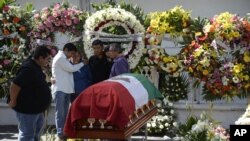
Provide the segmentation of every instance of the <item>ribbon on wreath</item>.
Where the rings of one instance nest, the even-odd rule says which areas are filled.
[[[0,40],[2,40],[6,38],[7,38],[11,39],[16,37],[18,34],[19,33],[15,32],[14,33],[7,35],[0,35]]]
[[[91,31],[87,31],[86,33],[85,31],[85,35],[93,35],[99,39],[104,42],[132,42],[134,41],[141,42],[144,36],[144,34],[143,33],[133,34],[119,35],[113,34],[102,32]]]

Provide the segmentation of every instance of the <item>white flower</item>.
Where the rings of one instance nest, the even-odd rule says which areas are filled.
[[[172,108],[170,112],[172,114],[174,114],[174,110]]]
[[[165,123],[164,126],[167,127],[169,126],[169,123]]]
[[[152,124],[153,129],[155,126],[156,128],[156,123],[154,121]]]
[[[240,81],[238,77],[234,76],[232,79],[234,83],[239,83],[239,81]]]
[[[171,107],[174,105],[172,104],[174,103],[170,102],[167,104]]]
[[[177,122],[173,122],[173,125],[174,127],[178,127],[178,123]]]
[[[227,86],[228,84],[228,80],[226,76],[223,76],[222,78],[222,82],[224,86]]]
[[[166,114],[164,117],[164,119],[169,120],[169,118]]]
[[[151,126],[151,124],[149,123],[147,123],[147,127],[150,128]]]
[[[160,125],[159,128],[162,129],[165,127],[162,125]]]

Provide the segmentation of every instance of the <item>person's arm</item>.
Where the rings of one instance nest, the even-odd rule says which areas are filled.
[[[58,65],[59,65],[66,71],[70,72],[74,72],[78,70],[83,66],[85,65],[82,63],[82,62],[78,64],[72,65],[74,64],[72,64],[67,60],[63,58],[62,58],[58,60]]]
[[[11,108],[15,107],[17,103],[17,98],[19,93],[21,89],[21,87],[14,83],[11,83],[9,93],[10,91],[10,100],[8,104]]]

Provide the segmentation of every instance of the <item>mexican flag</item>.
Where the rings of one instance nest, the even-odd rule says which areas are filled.
[[[158,99],[162,97],[160,93],[156,87],[146,78],[142,74],[137,74],[127,73],[114,77],[91,86],[82,92],[78,97],[72,104],[70,108],[64,130],[65,134],[69,137],[74,137],[75,134],[74,129],[74,124],[77,120],[82,119],[95,118],[97,123],[99,119],[106,120],[108,125],[114,125],[120,128],[125,128],[129,120],[129,116],[133,114],[136,110],[146,104],[153,99]]]

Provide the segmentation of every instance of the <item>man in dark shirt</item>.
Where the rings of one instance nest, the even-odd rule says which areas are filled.
[[[19,70],[10,87],[10,98],[8,103],[10,107],[16,111],[16,117],[17,115],[19,133],[18,140],[21,141],[39,141],[41,133],[45,123],[44,114],[45,110],[49,107],[52,99],[50,89],[46,81],[45,75],[42,70],[42,68],[49,64],[50,56],[50,50],[45,46],[40,46],[35,49],[33,54],[31,58],[24,62],[24,63]]]
[[[94,55],[90,57],[89,61],[89,65],[92,73],[93,79],[93,84],[94,84],[107,79],[109,78],[110,71],[112,66],[112,62],[110,62],[104,52],[104,49],[102,41],[98,40],[94,40],[96,41],[93,41],[92,46],[94,50]]]

